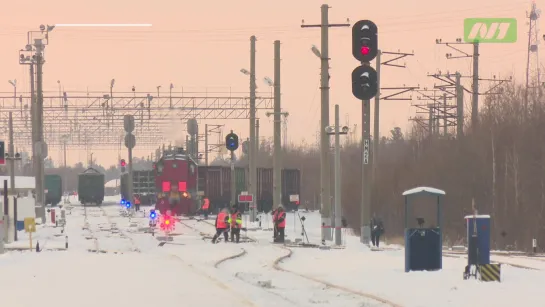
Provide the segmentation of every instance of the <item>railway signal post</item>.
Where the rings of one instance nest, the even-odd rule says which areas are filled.
[[[230,151],[230,155],[231,175],[231,205],[234,205],[236,202],[236,188],[235,181],[236,179],[235,174],[234,157],[235,159],[234,152],[234,151],[238,149],[239,145],[239,140],[238,135],[236,135],[231,129],[231,132],[227,135],[225,140],[226,142],[226,148]]]
[[[132,151],[136,144],[136,140],[134,135],[131,133],[134,131],[135,125],[134,120],[134,116],[130,115],[124,115],[124,130],[126,131],[125,140],[125,145],[128,150],[128,178],[127,182],[128,186],[128,198],[130,202],[134,202],[133,195],[133,172],[132,155]],[[129,210],[133,211],[134,207]]]
[[[361,235],[360,239],[363,244],[369,244],[371,235],[370,223],[371,215],[371,188],[372,182],[371,178],[373,158],[370,154],[370,101],[378,92],[377,73],[375,69],[370,66],[370,62],[378,55],[378,29],[375,23],[369,20],[360,20],[353,25],[352,32],[352,52],[355,59],[359,61],[361,65],[355,68],[352,74],[352,91],[354,96],[362,101],[362,186],[361,209]]]

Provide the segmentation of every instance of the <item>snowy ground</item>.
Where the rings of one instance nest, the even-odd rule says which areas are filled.
[[[159,240],[146,231],[148,220],[142,213],[130,219],[122,215],[118,197],[112,197],[101,207],[84,208],[75,203],[69,211],[65,232],[48,224],[39,226],[33,237],[33,243],[39,242],[43,252],[12,251],[0,256],[0,285],[3,295],[2,305],[13,307],[24,306],[127,306],[136,307],[160,304],[191,306],[391,306],[523,306],[544,306],[541,296],[541,285],[545,284],[545,261],[521,257],[492,256],[492,260],[532,267],[537,270],[520,269],[507,265],[502,266],[502,283],[484,283],[473,280],[463,281],[462,273],[467,261],[460,256],[443,257],[443,269],[439,272],[404,272],[404,253],[402,249],[373,252],[359,243],[356,237],[346,236],[345,249],[291,248],[291,256],[278,262],[279,258],[290,254],[290,250],[278,245],[271,244],[273,232],[260,229],[241,234],[252,238],[257,242],[236,244],[222,242],[214,245],[202,237],[214,234],[213,220],[204,221],[183,219],[177,224],[173,240],[162,247],[158,247]],[[302,213],[306,218],[305,227],[311,243],[319,243],[319,216],[316,212]],[[301,237],[301,225],[296,215],[288,214],[286,235],[291,240]],[[8,245],[12,249],[24,249],[29,247],[28,234],[19,231],[19,241]],[[272,227],[270,216],[260,215],[262,229]],[[65,251],[51,251],[64,248],[67,235],[70,248]]]

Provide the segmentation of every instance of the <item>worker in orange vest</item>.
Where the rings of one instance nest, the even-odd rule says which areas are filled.
[[[285,235],[286,217],[286,213],[282,205],[279,205],[273,217],[273,222],[275,226],[275,230],[276,229],[274,242],[281,243],[285,242],[284,241]]]
[[[135,196],[134,194],[134,198],[135,210],[138,211],[140,210],[140,203],[141,205],[140,197],[137,193]]]
[[[223,234],[225,242],[228,242],[229,221],[229,215],[228,210],[225,208],[218,213],[215,223],[216,233],[213,237],[212,239],[212,243],[215,244],[220,235]]]
[[[231,230],[231,242],[235,242],[235,237],[236,239],[236,243],[239,243],[240,237],[240,233],[242,226],[242,216],[236,205],[233,205],[231,210],[231,214],[229,219]]]
[[[276,239],[277,233],[278,232],[277,227],[275,222],[274,224],[274,219],[277,213],[278,208],[274,209],[273,209],[271,213],[273,220],[273,239]]]
[[[208,214],[210,205],[210,203],[209,199],[205,197],[203,200],[203,205],[201,207],[201,212],[203,213],[204,217],[204,219],[206,219],[208,218]]]

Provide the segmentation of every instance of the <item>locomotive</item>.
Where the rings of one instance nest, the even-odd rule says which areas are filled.
[[[173,152],[167,153],[158,161],[154,165],[156,175],[155,181],[157,200],[156,208],[162,213],[169,210],[175,215],[185,215],[196,212],[197,208],[197,201],[198,165],[181,147]]]

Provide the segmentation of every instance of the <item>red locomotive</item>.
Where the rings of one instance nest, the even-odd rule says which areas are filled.
[[[198,165],[181,147],[169,153],[166,153],[159,161],[154,164],[155,172],[155,183],[157,194],[157,201],[156,208],[162,213],[164,213],[170,209],[173,215],[186,215],[195,212],[197,208],[196,198],[197,194],[198,170]]]

